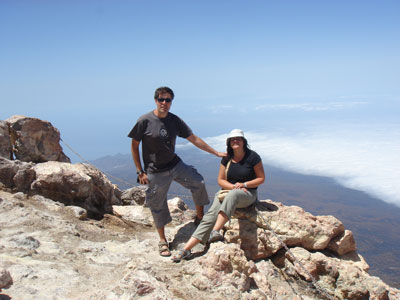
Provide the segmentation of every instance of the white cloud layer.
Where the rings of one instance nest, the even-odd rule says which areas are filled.
[[[251,147],[261,155],[265,163],[277,166],[287,170],[310,175],[318,175],[332,177],[344,186],[363,191],[384,201],[400,206],[400,125],[384,126],[377,127],[368,125],[355,128],[316,128],[291,137],[276,133],[244,132]],[[212,145],[218,149],[224,149],[226,135],[205,139]]]
[[[362,105],[368,102],[356,101],[358,102],[328,102],[324,103],[324,102],[317,103],[313,102],[307,103],[303,103],[281,104],[269,104],[257,106],[255,110],[260,110],[283,109],[296,109],[306,111],[319,111],[336,110],[352,108],[356,106]]]

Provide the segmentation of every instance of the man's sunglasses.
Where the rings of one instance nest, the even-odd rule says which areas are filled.
[[[170,98],[159,98],[156,100],[160,103],[165,103],[163,102],[169,103],[173,100]]]

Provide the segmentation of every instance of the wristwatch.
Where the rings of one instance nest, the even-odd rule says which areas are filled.
[[[145,173],[143,170],[139,170],[135,173],[137,173],[137,175],[141,175]]]

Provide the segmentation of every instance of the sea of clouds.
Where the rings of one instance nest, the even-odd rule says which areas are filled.
[[[352,126],[335,124],[334,126],[316,126],[304,128],[296,133],[283,130],[275,131],[267,130],[249,131],[245,133],[251,148],[260,154],[264,162],[287,170],[303,174],[325,176],[333,178],[340,184],[346,187],[363,191],[384,201],[400,206],[400,124],[384,125],[373,124]],[[225,149],[226,134],[205,139],[210,144],[218,149]]]
[[[195,126],[197,133],[197,128],[210,128],[205,139],[209,144],[220,151],[225,149],[226,134],[234,128],[244,129],[251,148],[260,154],[265,164],[276,166],[288,171],[309,175],[327,176],[334,179],[340,184],[346,187],[363,191],[386,202],[395,204],[400,207],[400,122],[399,118],[400,102],[396,96],[383,95],[360,95],[335,97],[330,100],[321,100],[317,97],[312,99],[303,98],[293,99],[257,99],[221,104],[217,100],[215,105],[208,107],[207,115],[201,116],[203,121]],[[225,134],[212,135],[211,131],[226,132]],[[197,119],[194,115],[187,118],[192,121]],[[195,114],[200,114],[201,109],[197,109]]]

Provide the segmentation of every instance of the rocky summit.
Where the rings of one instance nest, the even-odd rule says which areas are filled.
[[[190,258],[179,263],[173,263],[170,258],[161,257],[158,252],[158,237],[153,224],[151,214],[144,202],[145,187],[141,185],[121,192],[104,174],[93,166],[85,164],[70,164],[63,154],[57,137],[43,144],[47,133],[59,131],[49,127],[50,123],[32,118],[25,119],[45,126],[36,126],[35,132],[26,133],[23,125],[12,128],[10,121],[0,121],[0,299],[222,299],[400,299],[400,291],[387,285],[377,277],[368,274],[368,264],[358,252],[353,235],[335,216],[315,216],[296,206],[287,206],[271,200],[263,200],[251,207],[237,210],[233,218],[223,229],[224,241],[195,247]],[[173,252],[181,248],[194,230],[194,213],[179,197],[168,201],[173,220],[166,229]],[[25,137],[30,147],[21,147],[16,136]],[[49,149],[58,149],[58,155],[49,155]],[[23,156],[16,156],[17,149],[22,149]],[[25,118],[20,116],[12,120]],[[18,134],[10,133],[14,129]]]

